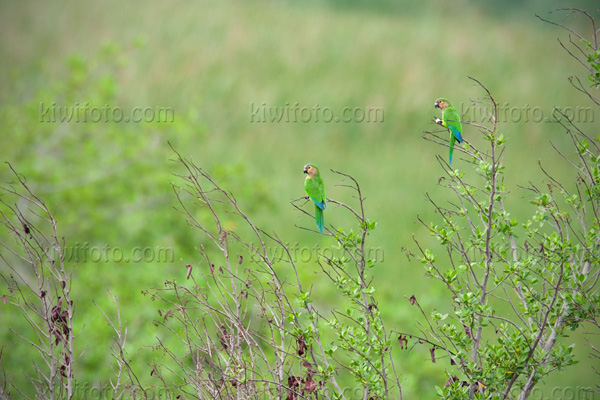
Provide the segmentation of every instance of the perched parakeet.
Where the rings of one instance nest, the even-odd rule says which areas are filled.
[[[450,136],[449,155],[449,163],[452,164],[452,160],[455,141],[462,143],[463,139],[461,135],[462,131],[462,125],[460,121],[461,119],[456,108],[452,106],[448,100],[444,98],[438,98],[435,102],[435,107],[441,109],[442,115],[441,120],[436,118],[436,122],[449,130],[451,134]]]
[[[314,203],[315,205],[315,216],[317,227],[322,235],[324,228],[324,215],[323,210],[327,208],[326,202],[326,198],[324,184],[317,167],[312,164],[306,164],[304,167],[304,171],[307,175],[305,182],[305,190],[307,194]]]

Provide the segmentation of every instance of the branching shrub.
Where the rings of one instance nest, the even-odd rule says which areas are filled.
[[[12,235],[13,243],[0,243],[0,258],[6,268],[0,269],[0,278],[2,282],[2,307],[12,306],[17,309],[29,328],[19,331],[9,328],[12,333],[32,346],[30,362],[33,367],[32,371],[18,371],[25,375],[35,390],[36,398],[53,399],[63,398],[72,399],[74,394],[74,365],[76,361],[73,348],[74,340],[73,324],[74,312],[73,302],[70,295],[72,280],[72,266],[66,264],[63,251],[64,242],[59,233],[56,221],[44,200],[34,194],[27,185],[25,179],[9,165],[16,181],[0,188],[0,220],[3,226]],[[13,393],[21,397],[29,398],[21,389],[11,384],[12,376],[16,371],[3,371],[4,377],[3,387],[0,387],[0,397],[10,398]]]
[[[318,262],[324,273],[336,286],[348,305],[342,312],[337,306],[330,317],[313,305],[313,296],[301,281],[295,259],[282,239],[257,227],[242,210],[233,194],[225,190],[204,171],[176,153],[178,160],[186,169],[173,186],[182,213],[190,226],[204,238],[198,249],[200,259],[187,263],[187,282],[166,281],[164,288],[145,292],[151,299],[159,302],[159,319],[156,323],[178,338],[187,350],[183,354],[160,343],[154,349],[162,355],[152,364],[152,373],[160,382],[166,393],[192,398],[346,398],[347,391],[339,381],[339,377],[349,373],[362,388],[364,398],[388,398],[392,389],[401,398],[400,386],[390,353],[390,340],[383,325],[368,274],[375,264],[366,251],[367,235],[377,224],[365,218],[364,200],[358,183],[349,175],[333,171],[348,183],[343,185],[355,193],[359,206],[358,211],[336,199],[328,199],[330,203],[347,212],[357,221],[358,230],[328,229],[326,234],[338,243],[338,253],[327,255],[320,254]],[[298,211],[312,217],[303,207],[304,197],[291,202]]]
[[[453,194],[454,199],[447,203],[429,199],[441,219],[434,223],[420,221],[444,248],[447,258],[432,250],[422,248],[417,241],[418,253],[407,253],[422,263],[428,275],[442,282],[448,291],[452,312],[425,312],[414,295],[410,303],[417,306],[426,323],[420,334],[400,333],[401,340],[413,339],[431,346],[432,360],[443,357],[448,363],[446,385],[437,389],[440,397],[446,399],[527,399],[534,386],[554,371],[560,371],[574,363],[573,348],[564,337],[569,330],[575,330],[583,323],[591,323],[598,327],[600,300],[598,281],[600,277],[600,146],[597,139],[585,134],[567,115],[556,110],[553,117],[564,129],[573,144],[575,157],[556,150],[575,171],[573,182],[560,182],[540,164],[547,181],[543,187],[533,184],[525,189],[533,211],[529,218],[519,221],[504,204],[508,195],[503,179],[505,138],[498,128],[497,101],[484,86],[475,80],[487,95],[472,102],[489,116],[490,126],[473,124],[490,146],[483,151],[468,142],[461,148],[476,175],[453,169],[440,158],[445,174],[439,183]],[[589,50],[590,80],[596,87],[597,40],[595,26],[593,41],[587,41],[573,30],[566,28],[578,36]],[[570,82],[597,105],[597,99],[578,79],[571,77]],[[428,140],[445,145],[446,131],[425,133]],[[590,343],[593,355],[598,356],[597,349]],[[590,18],[589,14],[576,10]]]

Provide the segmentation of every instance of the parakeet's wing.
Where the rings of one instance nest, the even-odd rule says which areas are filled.
[[[462,131],[462,124],[458,121],[460,121],[460,117],[455,107],[447,107],[443,112],[442,118],[446,126],[451,132],[458,142],[461,143],[463,140],[461,135]]]
[[[326,208],[326,199],[324,186],[323,181],[320,176],[315,176],[312,178],[305,180],[305,188],[306,192],[317,207],[323,210]]]

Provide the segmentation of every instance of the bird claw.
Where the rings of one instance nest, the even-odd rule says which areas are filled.
[[[442,125],[442,119],[436,117],[434,121],[436,124]]]

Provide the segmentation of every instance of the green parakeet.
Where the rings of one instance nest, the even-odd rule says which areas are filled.
[[[317,227],[322,235],[324,228],[324,214],[323,210],[327,208],[325,190],[323,180],[320,175],[318,168],[312,164],[306,164],[304,167],[304,171],[307,175],[305,182],[305,191],[315,205],[315,216]]]
[[[452,164],[452,160],[455,141],[462,143],[463,139],[461,135],[462,131],[462,126],[460,117],[456,108],[452,106],[448,100],[444,98],[438,98],[435,102],[435,107],[441,109],[442,115],[441,120],[436,118],[436,122],[449,130],[451,134],[450,136],[449,155],[449,163]]]

